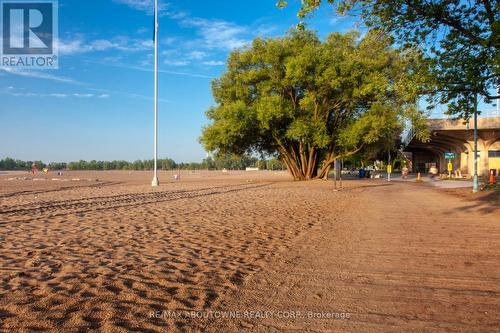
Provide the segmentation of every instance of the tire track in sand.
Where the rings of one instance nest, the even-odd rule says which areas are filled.
[[[145,193],[137,193],[87,198],[83,199],[54,201],[36,205],[30,204],[26,204],[15,206],[9,206],[9,210],[4,206],[0,206],[0,225],[9,223],[20,222],[26,222],[35,220],[63,216],[67,215],[106,210],[118,208],[137,206],[169,201],[235,192],[265,187],[272,185],[274,183],[264,183],[262,184],[242,184],[205,188],[190,190],[168,191]]]
[[[29,190],[13,192],[6,193],[0,194],[0,198],[11,198],[13,197],[26,195],[43,194],[57,192],[73,190],[73,189],[90,188],[97,188],[106,186],[110,186],[122,184],[124,182],[117,182],[108,181],[104,182],[100,182],[93,184],[89,185],[85,185],[67,186],[51,190]],[[6,206],[0,206],[0,210],[1,209]]]

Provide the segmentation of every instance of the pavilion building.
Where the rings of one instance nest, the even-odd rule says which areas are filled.
[[[421,142],[410,132],[404,141],[403,148],[404,153],[411,162],[412,171],[426,173],[432,165],[436,166],[441,173],[447,173],[447,164],[451,161],[454,172],[459,170],[463,176],[472,176],[474,171],[474,119],[468,121],[448,119],[429,119],[428,124],[431,132],[430,141],[426,142]],[[496,176],[500,175],[500,116],[478,118],[478,175],[487,176],[492,169]]]

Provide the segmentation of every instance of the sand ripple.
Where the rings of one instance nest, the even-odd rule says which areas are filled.
[[[40,197],[41,193],[4,193],[0,206],[0,328],[6,331],[43,331],[76,332],[90,330],[113,332],[136,330],[141,332],[190,331],[192,326],[187,319],[151,318],[152,311],[199,310],[213,308],[223,294],[238,287],[251,275],[264,267],[271,257],[287,249],[296,238],[330,215],[323,204],[332,198],[332,191],[326,183],[309,184],[278,181],[261,181],[240,179],[232,181],[212,179],[179,183],[153,191],[148,187],[115,183],[108,186],[52,190]]]

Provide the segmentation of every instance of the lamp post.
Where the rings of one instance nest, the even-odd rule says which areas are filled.
[[[473,186],[473,193],[477,193],[478,191],[478,158],[477,143],[478,135],[477,130],[478,132],[478,125],[477,123],[478,119],[477,114],[478,102],[477,98],[477,94],[476,92],[474,99],[474,165]]]
[[[158,29],[158,0],[155,0],[155,4],[154,15],[155,15],[154,22],[154,76],[154,137],[154,176],[152,182],[152,186],[155,187],[159,186],[159,181],[157,175],[157,169],[158,147]]]

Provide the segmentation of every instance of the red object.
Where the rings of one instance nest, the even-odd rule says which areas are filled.
[[[491,185],[495,184],[495,177],[493,171],[493,170],[490,171],[489,184]]]

